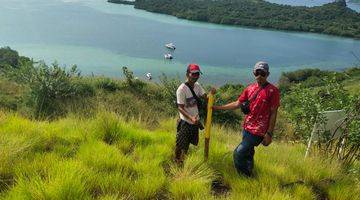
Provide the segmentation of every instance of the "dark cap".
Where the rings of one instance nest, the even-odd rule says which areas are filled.
[[[260,69],[261,70],[266,71],[264,72],[269,72],[269,67],[268,63],[261,61],[259,62],[257,62],[254,67],[253,71],[255,72],[255,71]]]

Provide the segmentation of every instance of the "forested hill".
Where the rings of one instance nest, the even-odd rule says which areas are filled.
[[[346,7],[346,1],[340,1],[319,6],[312,7],[280,5],[260,0],[219,0],[217,1],[207,0],[136,0],[134,4],[136,9],[143,9],[152,12],[167,14],[186,19],[200,21],[222,24],[267,28],[285,30],[321,33],[360,39],[360,14]]]

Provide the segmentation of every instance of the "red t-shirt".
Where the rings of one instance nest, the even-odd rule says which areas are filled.
[[[267,131],[269,126],[270,116],[270,110],[278,108],[280,104],[280,93],[277,87],[269,83],[266,87],[262,89],[258,83],[255,83],[248,86],[242,93],[237,100],[242,103],[249,99],[252,99],[250,105],[250,113],[246,116],[243,124],[243,128],[251,133],[255,135],[264,136]],[[256,99],[253,99],[254,96],[260,88],[261,90],[257,95]]]

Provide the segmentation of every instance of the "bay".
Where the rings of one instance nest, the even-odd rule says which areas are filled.
[[[204,75],[201,81],[214,84],[237,83],[247,83],[253,81],[251,70],[254,64],[260,60],[266,60],[270,65],[271,71],[270,80],[276,82],[282,72],[311,67],[317,67],[323,69],[339,70],[359,64],[353,54],[360,55],[360,41],[351,39],[317,34],[277,31],[219,25],[182,20],[171,16],[151,13],[135,9],[131,6],[125,5],[110,4],[103,0],[14,0],[10,1],[0,0],[0,46],[9,46],[24,55],[50,63],[56,61],[63,66],[77,65],[84,74],[92,74],[118,77],[122,76],[121,67],[126,66],[140,78],[145,78],[146,72],[151,72],[157,78],[162,72],[170,76],[178,76],[183,79],[187,64],[195,62],[201,66]],[[169,42],[174,42],[178,48],[173,53],[175,59],[171,61],[163,59],[163,54],[169,52],[163,45]]]

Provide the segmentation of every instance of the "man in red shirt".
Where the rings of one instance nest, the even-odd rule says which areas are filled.
[[[271,143],[272,134],[275,126],[278,108],[280,104],[280,93],[277,87],[268,82],[266,78],[270,75],[268,63],[264,62],[257,62],[254,67],[253,72],[256,82],[245,88],[245,89],[239,97],[238,100],[228,104],[220,106],[213,106],[213,110],[232,110],[240,107],[244,107],[247,101],[249,113],[245,115],[245,118],[243,124],[243,138],[241,142],[234,151],[233,157],[235,166],[239,174],[243,174],[251,177],[254,164],[254,159],[253,159],[255,152],[254,147],[259,145],[261,143],[266,146]]]

